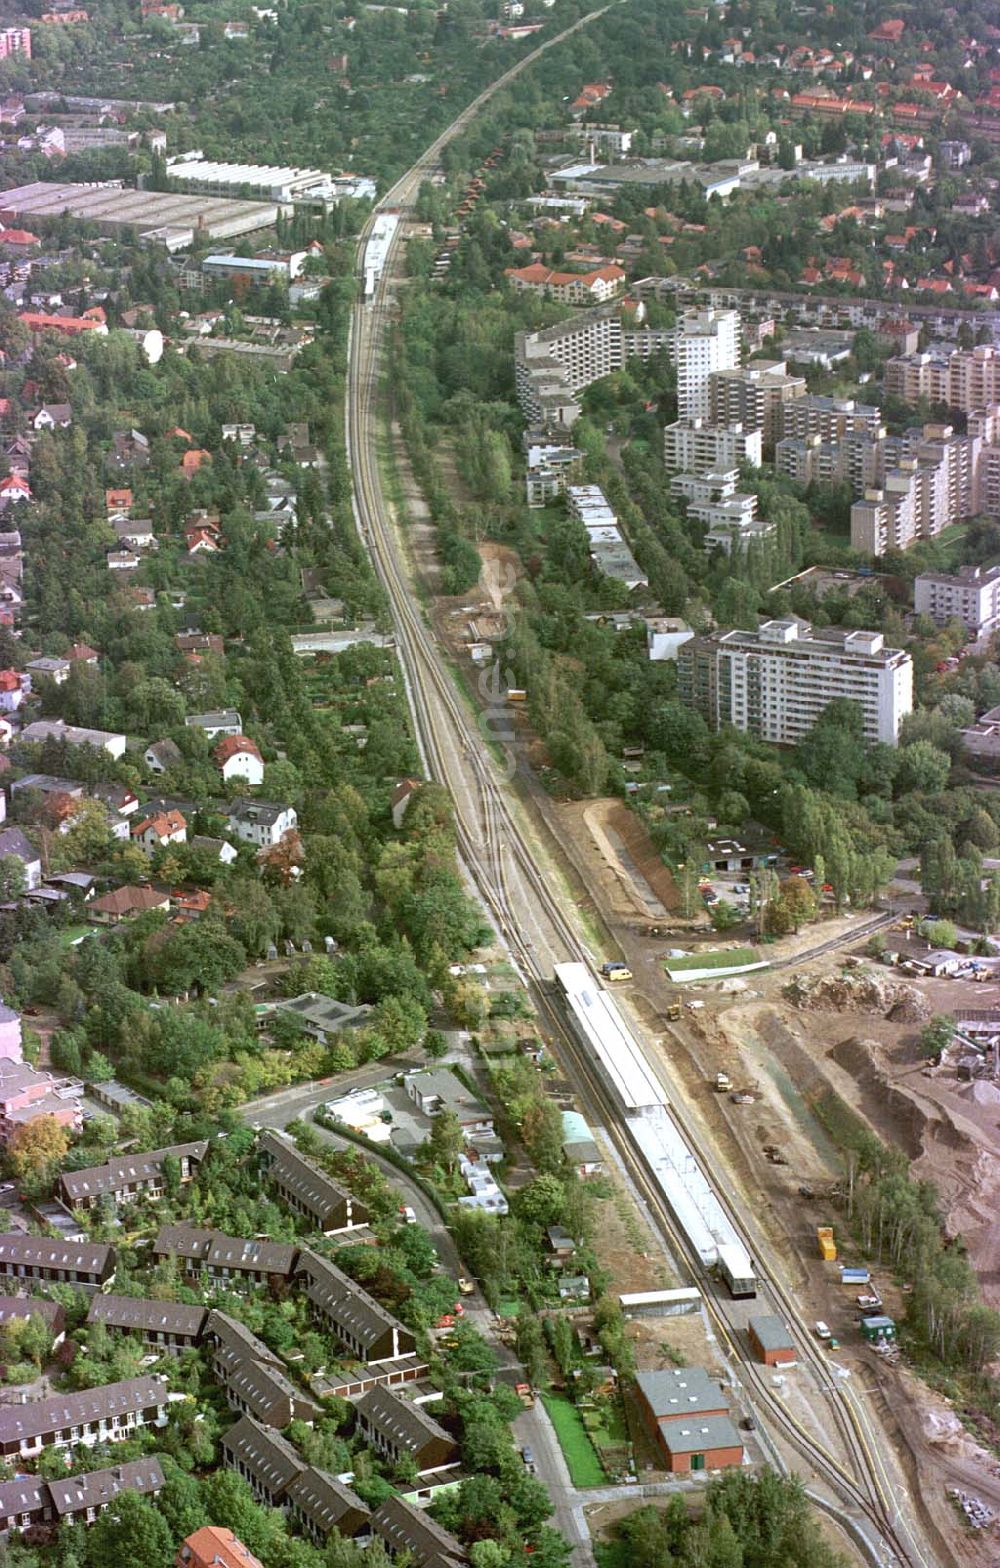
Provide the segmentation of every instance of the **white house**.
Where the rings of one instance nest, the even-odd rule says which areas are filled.
[[[229,813],[228,822],[230,829],[242,840],[262,848],[273,847],[280,843],[285,834],[297,828],[297,814],[293,806],[245,799],[239,799],[233,803]]]
[[[0,862],[13,858],[20,860],[24,866],[25,890],[30,891],[39,887],[41,883],[42,870],[40,858],[20,827],[12,826],[0,831]]]
[[[264,765],[261,754],[255,743],[245,735],[224,736],[214,748],[213,756],[225,782],[239,778],[251,786],[258,786],[263,783]]]

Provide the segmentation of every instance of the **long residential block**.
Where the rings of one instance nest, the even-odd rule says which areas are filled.
[[[113,1158],[103,1165],[65,1173],[60,1178],[61,1195],[69,1207],[90,1210],[105,1196],[113,1198],[117,1203],[132,1201],[140,1197],[161,1198],[165,1189],[167,1162],[175,1160],[182,1185],[192,1180],[207,1152],[207,1141],[201,1140],[191,1143],[167,1147],[145,1153]]]
[[[314,1312],[352,1353],[365,1363],[393,1361],[413,1354],[416,1347],[415,1335],[333,1263],[305,1247],[298,1258],[297,1275]]]
[[[0,1234],[0,1279],[20,1281],[41,1281],[70,1284],[89,1289],[100,1289],[107,1286],[115,1275],[115,1250],[108,1244],[87,1242],[81,1243],[25,1235],[15,1232]]]
[[[166,1422],[167,1382],[161,1377],[140,1377],[74,1393],[56,1395],[24,1405],[0,1407],[0,1454],[3,1458],[30,1459],[49,1447],[61,1448],[127,1440],[146,1425],[162,1425]]]
[[[882,633],[825,628],[816,630],[797,618],[767,621],[756,631],[736,630],[688,641],[678,650],[678,689],[681,699],[700,713],[715,730],[728,725],[776,744],[795,744],[808,733],[830,702],[841,697],[857,702],[862,710],[865,739],[895,746],[902,721],[912,708],[913,670],[911,657],[902,650],[885,647]]]
[[[297,1149],[290,1139],[277,1132],[266,1132],[261,1135],[258,1146],[262,1165],[272,1186],[285,1204],[326,1234],[335,1234],[368,1222],[369,1212],[353,1195]]]
[[[287,1282],[291,1279],[298,1251],[294,1244],[247,1238],[232,1237],[218,1231],[181,1224],[161,1226],[153,1243],[153,1257],[158,1262],[173,1258],[181,1272],[188,1280],[220,1285],[228,1289],[266,1285],[272,1280]]]
[[[145,1345],[174,1352],[194,1347],[200,1342],[207,1314],[205,1307],[111,1294],[98,1294],[92,1299],[87,1318],[88,1325],[101,1324],[112,1330],[137,1335]]]

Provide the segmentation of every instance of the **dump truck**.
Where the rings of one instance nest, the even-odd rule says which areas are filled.
[[[835,1261],[837,1256],[834,1234],[832,1227],[825,1226],[817,1228],[817,1240],[821,1258],[825,1261]]]

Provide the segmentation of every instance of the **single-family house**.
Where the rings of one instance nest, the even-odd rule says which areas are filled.
[[[161,774],[183,765],[184,757],[176,743],[170,737],[149,744],[142,757],[149,771],[155,774]]]
[[[310,992],[276,1003],[275,1012],[279,1015],[293,1017],[300,1023],[304,1032],[322,1044],[326,1044],[342,1031],[359,1026],[370,1014],[369,1006],[352,1006],[320,993]]]
[[[260,1561],[229,1528],[208,1524],[193,1532],[182,1543],[174,1560],[174,1568],[264,1568]]]
[[[37,889],[41,884],[41,859],[21,828],[14,826],[0,829],[0,863],[15,860],[20,861],[24,871],[24,886],[26,891]]]
[[[87,909],[87,918],[95,924],[109,926],[133,919],[144,913],[169,911],[170,902],[168,893],[146,886],[127,886],[115,890],[92,900]]]
[[[187,843],[187,821],[180,812],[175,810],[168,810],[145,817],[135,823],[131,830],[132,840],[150,857],[159,849],[165,848],[169,845]]]
[[[71,665],[68,659],[49,656],[40,656],[26,662],[26,672],[31,676],[43,677],[50,680],[56,685],[61,685],[68,679],[71,669]]]
[[[441,1067],[407,1074],[404,1083],[407,1094],[425,1116],[433,1117],[448,1109],[455,1114],[466,1137],[491,1137],[494,1131],[493,1117],[487,1105],[467,1088],[449,1068]]]
[[[67,402],[58,404],[43,404],[29,419],[29,423],[36,432],[48,431],[70,427],[72,423],[72,408]]]
[[[398,831],[401,827],[407,810],[413,796],[422,786],[422,781],[410,778],[405,778],[398,783],[394,789],[390,798],[390,806],[393,824]]]
[[[240,839],[261,848],[271,848],[279,844],[286,834],[295,830],[298,822],[297,813],[291,805],[239,798],[232,803],[228,817],[228,827]]]
[[[203,731],[209,740],[213,740],[220,736],[236,736],[242,732],[242,719],[238,711],[230,709],[217,710],[219,711],[188,715],[185,719],[186,727],[197,728]]]
[[[7,713],[16,712],[30,690],[30,677],[11,669],[0,670],[0,712]]]
[[[244,735],[222,737],[213,749],[213,756],[225,783],[238,778],[252,787],[262,784],[264,776],[264,765],[262,756],[256,744]]]

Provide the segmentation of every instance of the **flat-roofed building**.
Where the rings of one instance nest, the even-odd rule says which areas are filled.
[[[365,1395],[355,1406],[357,1427],[367,1443],[395,1465],[403,1458],[410,1457],[421,1475],[459,1464],[457,1444],[453,1436],[438,1423],[423,1406],[387,1387],[378,1386]]]
[[[0,1279],[72,1284],[89,1289],[100,1289],[108,1285],[115,1276],[115,1251],[109,1244],[89,1242],[78,1243],[26,1235],[15,1232],[0,1234]]]
[[[61,719],[49,720],[41,719],[28,724],[20,733],[20,739],[25,742],[39,744],[49,740],[59,741],[71,746],[89,746],[108,753],[113,759],[120,759],[124,754],[127,740],[126,735],[67,724]]]
[[[738,312],[731,310],[688,310],[679,319],[676,331],[675,350],[677,370],[677,404],[680,418],[695,417],[709,418],[711,402],[709,379],[714,373],[738,367],[741,355]]]
[[[757,631],[736,630],[687,641],[678,651],[678,690],[681,700],[698,711],[715,730],[728,725],[776,744],[794,744],[802,739],[834,698],[846,698],[860,704],[866,741],[896,745],[901,722],[912,709],[913,669],[911,657],[901,649],[885,648],[882,633],[826,628],[815,630],[808,623],[792,617],[765,622]]]
[[[743,1444],[729,1414],[729,1402],[721,1386],[701,1367],[637,1372],[636,1384],[640,1407],[646,1425],[661,1451],[666,1469],[673,1474],[740,1466],[743,1459]]]
[[[112,1330],[136,1335],[149,1347],[175,1352],[194,1347],[200,1342],[207,1314],[204,1307],[144,1298],[135,1298],[112,1294],[98,1294],[92,1299],[87,1318],[88,1325],[99,1323]]]
[[[747,431],[761,431],[763,448],[770,450],[781,433],[780,424],[781,411],[784,406],[807,395],[807,385],[804,377],[788,375],[787,365],[781,361],[754,361],[742,367],[713,371],[709,377],[709,400],[708,415],[712,425],[723,426],[738,423]]]
[[[942,627],[954,620],[961,621],[976,638],[990,636],[1000,628],[1000,567],[963,566],[954,573],[934,572],[921,573],[914,579],[914,606],[917,614],[927,616]]]
[[[311,1466],[292,1479],[286,1490],[286,1502],[289,1515],[316,1544],[322,1544],[335,1529],[347,1540],[370,1534],[371,1510],[346,1484],[327,1472]]]
[[[139,1197],[160,1198],[165,1190],[169,1162],[175,1162],[181,1185],[192,1180],[207,1152],[208,1144],[204,1139],[190,1143],[167,1147],[145,1153],[112,1158],[103,1165],[63,1174],[60,1178],[61,1195],[69,1207],[90,1210],[104,1197],[112,1197],[117,1203],[133,1201]]]
[[[134,1437],[139,1429],[148,1425],[164,1425],[166,1420],[167,1386],[163,1378],[148,1376],[125,1380],[78,1392],[58,1394],[24,1405],[0,1407],[0,1454],[5,1458],[32,1459],[45,1449],[121,1441]]]
[[[397,1360],[413,1354],[416,1348],[416,1337],[360,1286],[329,1261],[305,1247],[300,1254],[296,1271],[313,1310],[359,1360],[367,1363]]]
[[[913,405],[923,400],[944,405],[970,414],[1000,402],[1000,350],[993,344],[964,349],[937,342],[922,352],[890,358],[884,366],[885,393]]]
[[[762,459],[762,434],[759,430],[747,431],[739,423],[723,426],[712,425],[702,417],[677,420],[664,428],[664,464],[668,471],[704,474],[737,468],[741,465],[760,467]]]
[[[189,195],[101,185],[73,184],[44,181],[5,190],[0,198],[0,221],[26,220],[37,226],[47,220],[54,223],[63,215],[94,224],[103,233],[114,236],[125,228],[134,229],[143,243],[160,245],[170,251],[189,248],[196,236],[215,241],[275,226],[281,207],[274,201],[251,201],[235,198],[217,199],[197,193]]]
[[[298,1252],[297,1245],[254,1238],[235,1238],[218,1231],[179,1224],[160,1227],[153,1244],[153,1256],[156,1261],[176,1258],[180,1271],[190,1280],[200,1280],[230,1288],[266,1285],[273,1280],[287,1282],[291,1279]]]
[[[258,1141],[261,1163],[270,1182],[284,1203],[295,1212],[303,1216],[325,1234],[336,1234],[366,1223],[369,1217],[368,1209],[309,1158],[299,1152],[288,1138],[278,1132],[264,1132]]]
[[[755,1355],[765,1366],[792,1365],[797,1359],[797,1352],[794,1340],[784,1320],[776,1314],[764,1314],[751,1317],[748,1322],[748,1338]]]

